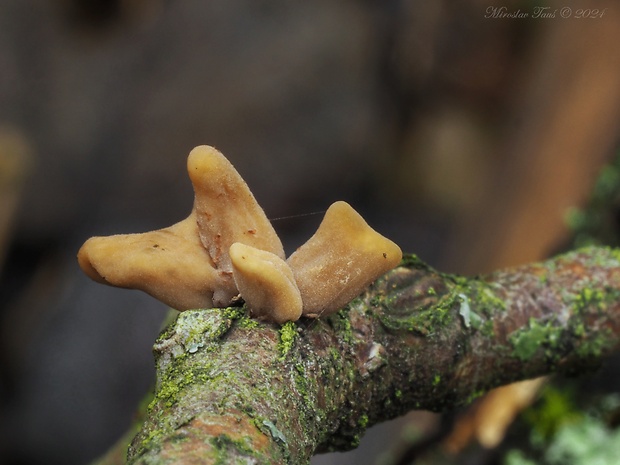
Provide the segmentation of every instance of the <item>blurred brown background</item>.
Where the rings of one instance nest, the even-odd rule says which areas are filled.
[[[167,226],[185,217],[191,208],[192,190],[184,168],[187,155],[196,144],[215,145],[234,163],[271,219],[322,211],[335,200],[346,199],[379,231],[441,269],[472,274],[539,259],[560,245],[568,236],[562,219],[568,207],[584,202],[597,170],[617,151],[620,108],[620,5],[610,0],[571,2],[505,1],[496,6],[484,1],[355,0],[300,2],[280,0],[53,0],[1,0],[0,5],[0,287],[0,464],[83,464],[103,453],[129,426],[135,406],[152,384],[154,372],[150,349],[166,309],[147,295],[92,284],[78,269],[74,254],[88,236],[140,231]],[[371,464],[393,451],[397,428],[406,422],[420,434],[436,425],[434,415],[415,415],[371,430],[356,452],[318,457],[316,464]],[[322,215],[274,221],[289,253],[314,231]],[[527,13],[529,18],[488,17],[492,6]],[[533,18],[537,6],[557,11],[555,18]],[[579,8],[599,9],[596,16],[577,18]],[[570,5],[571,16],[563,19],[558,11]]]

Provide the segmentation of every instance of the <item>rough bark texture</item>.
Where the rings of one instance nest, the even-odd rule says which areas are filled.
[[[354,448],[367,427],[418,408],[440,411],[467,403],[492,387],[557,371],[579,371],[590,369],[617,346],[620,329],[620,251],[592,246],[543,262],[472,279],[439,273],[411,255],[345,309],[326,319],[302,320],[279,327],[249,320],[243,308],[199,310],[181,313],[155,343],[158,377],[156,392],[143,427],[128,449],[129,463],[144,464],[242,463],[261,464],[305,464],[316,452]]]

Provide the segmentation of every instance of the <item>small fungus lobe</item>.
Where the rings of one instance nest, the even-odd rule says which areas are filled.
[[[302,301],[300,293],[294,279],[292,271],[286,262],[275,254],[240,243],[234,243],[230,248],[230,256],[232,260],[234,280],[240,293],[254,316],[271,320],[281,324],[299,319],[302,312]]]
[[[319,317],[337,311],[362,292],[366,286],[400,262],[403,254],[398,246],[372,229],[355,210],[345,202],[336,202],[328,210],[316,233],[287,260],[280,240],[264,212],[235,168],[220,152],[210,146],[199,146],[192,150],[187,161],[187,168],[195,193],[194,205],[190,215],[184,220],[170,227],[145,233],[94,237],[87,240],[78,252],[78,263],[86,274],[97,282],[125,288],[140,289],[177,310],[228,306],[235,302],[240,294],[254,317],[281,324],[297,320],[300,316]]]

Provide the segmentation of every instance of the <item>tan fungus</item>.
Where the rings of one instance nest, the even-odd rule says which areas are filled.
[[[207,307],[212,307],[213,289],[234,287],[214,269],[208,254],[199,240],[195,216],[193,212],[188,218],[168,228],[139,234],[116,235],[105,237],[95,237],[88,239],[78,252],[78,261],[83,271],[92,279],[98,282],[124,288],[139,289],[178,310]]]
[[[402,258],[402,251],[396,244],[373,230],[357,212],[346,202],[340,201],[331,205],[317,231],[308,241],[289,257],[288,262],[292,270],[303,300],[303,316],[318,317],[328,315],[340,309],[361,293],[369,284],[398,264]]]
[[[187,168],[195,193],[194,208],[188,218],[168,228],[145,233],[90,238],[78,252],[78,262],[86,274],[96,281],[120,287],[140,289],[177,310],[229,306],[240,292],[253,315],[260,319],[281,323],[297,320],[302,313],[312,318],[336,312],[364,290],[366,286],[400,262],[402,254],[398,246],[376,232],[346,202],[337,202],[330,207],[315,235],[285,262],[282,243],[246,184],[230,162],[215,148],[199,145],[188,156]]]
[[[302,314],[302,299],[291,270],[286,261],[272,253],[239,243],[234,243],[230,248],[230,256],[232,260],[234,280],[241,295],[250,309],[253,316],[282,324],[287,321],[296,321]]]

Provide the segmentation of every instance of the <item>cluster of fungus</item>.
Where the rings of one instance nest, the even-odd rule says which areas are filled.
[[[315,318],[336,312],[363,291],[365,287],[401,262],[402,252],[398,246],[372,229],[356,211],[345,202],[339,201],[330,206],[316,233],[287,259],[281,242],[267,217],[242,178],[229,161],[217,150],[208,146],[199,146],[192,150],[187,161],[188,172],[195,192],[194,206],[189,217],[167,228],[144,233],[95,237],[88,239],[78,253],[78,261],[83,271],[95,281],[115,286],[142,290],[179,311],[200,308],[225,307],[242,298],[254,317],[281,324],[299,319],[302,315]]]

